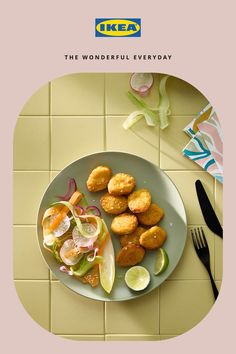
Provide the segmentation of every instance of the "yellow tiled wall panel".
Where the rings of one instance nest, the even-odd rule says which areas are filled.
[[[52,330],[53,333],[64,334],[104,334],[104,304],[101,302],[88,299],[75,293],[68,289],[58,281],[54,281],[51,285],[51,290],[52,306],[51,310],[52,316],[51,320]]]
[[[37,224],[37,214],[40,202],[43,195],[49,183],[49,172],[43,171],[32,172],[26,171],[14,171],[14,182],[13,189],[14,187],[13,210],[13,220],[14,224]]]
[[[159,127],[154,127],[150,128],[145,124],[144,120],[139,121],[132,129],[128,130],[124,130],[122,125],[126,117],[112,116],[106,116],[106,149],[113,151],[122,151],[131,153],[142,157],[158,165],[159,165]]]
[[[104,74],[76,74],[68,75],[61,77],[52,81],[51,106],[52,111],[52,115],[104,115]]]
[[[53,117],[52,121],[51,144],[51,165],[53,170],[60,170],[70,163],[84,156],[94,152],[103,151],[104,149],[104,117]]]
[[[18,118],[14,133],[14,162],[13,160],[15,170],[47,170],[51,167],[49,166],[50,138],[50,126],[49,117],[24,117],[26,116]]]
[[[32,95],[24,106],[17,121],[14,136],[13,211],[14,215],[13,240],[13,268],[16,290],[21,302],[34,321],[63,340],[92,341],[153,341],[168,340],[191,329],[208,314],[214,304],[212,291],[207,273],[197,257],[193,247],[190,231],[193,226],[203,226],[209,245],[211,256],[211,268],[218,288],[220,289],[223,273],[222,240],[216,236],[206,227],[197,199],[194,185],[197,178],[202,181],[219,218],[223,225],[222,205],[223,199],[222,186],[196,164],[183,156],[182,150],[190,139],[182,130],[208,102],[206,98],[193,86],[177,78],[169,77],[167,84],[171,107],[170,125],[164,132],[157,127],[147,127],[143,118],[129,130],[124,130],[122,125],[128,114],[137,109],[126,94],[130,89],[130,73],[98,73],[94,74],[76,73],[58,78],[45,85]],[[149,294],[131,301],[105,303],[85,298],[73,292],[60,283],[49,270],[41,255],[38,244],[36,230],[38,208],[42,197],[49,183],[65,166],[84,155],[105,150],[125,151],[142,157],[160,166],[169,176],[179,190],[186,208],[188,223],[188,236],[182,258],[171,276],[160,287]],[[153,108],[156,108],[159,102],[158,85],[163,75],[155,73],[153,86],[149,95],[143,99]]]
[[[32,95],[28,100],[20,113],[22,115],[27,115],[31,116],[36,115],[34,116],[43,115],[49,115],[50,99],[49,94],[50,90],[49,88],[49,84],[47,84],[43,86]]]
[[[21,280],[15,280],[15,285],[18,296],[22,304],[27,312],[35,322],[48,331],[50,330],[50,295],[49,288],[50,286],[49,281],[45,281],[37,280],[33,281]]]

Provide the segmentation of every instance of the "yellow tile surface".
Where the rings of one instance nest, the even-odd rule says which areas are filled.
[[[15,285],[17,294],[23,306],[33,320],[41,326],[47,330],[49,330],[49,281],[29,281],[15,280]]]
[[[56,334],[104,334],[104,304],[98,301],[94,301],[81,296],[73,292],[60,283],[55,281],[51,285],[51,295],[52,317],[51,322],[52,328],[52,332]]]
[[[175,335],[160,335],[160,339],[163,340],[167,340],[172,339],[176,337]]]
[[[23,115],[48,115],[49,113],[49,85],[47,82],[47,84],[43,86],[32,95],[27,101],[22,110],[20,114]]]
[[[183,148],[187,145],[191,138],[182,130],[193,120],[193,116],[181,116],[175,117],[171,116],[169,119],[170,125],[165,129],[160,131],[160,167],[163,169],[175,169],[197,170],[201,170],[201,168],[198,164],[183,156],[182,152]]]
[[[220,237],[216,236],[215,237],[215,279],[218,280],[222,280],[223,272],[223,241]]]
[[[51,171],[50,174],[50,184],[54,178],[58,175],[59,172],[60,174],[60,171]]]
[[[167,281],[161,285],[160,292],[160,334],[180,334],[189,330],[199,323],[207,314],[214,304],[214,299],[210,282],[209,280],[185,280],[181,281]]]
[[[138,155],[154,163],[159,164],[159,127],[147,127],[146,123],[142,120],[135,124],[135,125],[132,129],[126,130],[123,129],[122,125],[126,117],[111,116],[107,116],[106,119],[106,146],[107,150],[123,151]]]
[[[218,290],[220,292],[222,284],[222,281],[217,281],[215,282]],[[222,293],[219,293],[219,297],[220,295]]]
[[[208,273],[203,265],[200,261],[196,253],[194,248],[190,231],[193,228],[188,228],[188,235],[186,244],[185,249],[179,263],[173,273],[171,274],[170,279],[176,279],[174,280],[180,279],[184,280],[185,279],[209,279]],[[206,237],[210,252],[211,270],[214,277],[215,254],[214,249],[214,240],[215,236],[207,227],[203,227]]]
[[[111,115],[126,115],[134,111],[138,108],[131,102],[127,96],[127,92],[131,90],[129,82],[130,82],[130,78],[131,74],[129,73],[113,73],[105,75],[105,80],[106,94],[105,98],[106,106],[106,114]],[[144,99],[147,104],[151,107],[156,108],[158,105],[159,100],[158,89],[158,75],[154,74],[154,83],[152,89],[148,95]]]
[[[80,341],[104,341],[104,335],[68,335],[66,336],[61,336],[61,337],[69,340]]]
[[[158,290],[154,290],[154,291],[140,298],[131,301],[117,302],[110,302],[106,303],[106,333],[109,334],[125,334],[158,334],[159,328],[159,324],[158,317],[159,319],[158,306]]]
[[[63,340],[83,341],[157,341],[170,339],[189,330],[204,318],[213,305],[213,295],[207,272],[195,253],[190,235],[180,262],[168,280],[157,289],[149,294],[132,301],[102,303],[79,296],[62,285],[48,269],[42,258],[37,242],[35,226],[39,204],[49,182],[67,165],[82,156],[99,151],[107,150],[126,151],[145,158],[164,169],[176,185],[185,203],[189,227],[203,225],[210,248],[212,272],[216,280],[216,285],[220,289],[222,278],[222,239],[214,235],[205,225],[195,191],[195,180],[200,179],[204,185],[221,223],[223,223],[222,196],[222,186],[193,162],[182,156],[182,150],[190,139],[182,130],[207,103],[207,99],[192,86],[182,80],[172,77],[167,82],[167,90],[169,94],[172,114],[170,118],[170,125],[165,131],[160,131],[158,126],[154,128],[146,126],[143,119],[126,132],[121,126],[129,113],[138,109],[128,98],[130,73],[107,74],[78,74],[68,75],[54,80],[37,91],[24,106],[16,125],[14,140],[14,198],[13,203],[14,221],[13,236],[14,240],[13,253],[14,276],[19,297],[27,310],[36,322]],[[155,82],[150,94],[143,99],[152,107],[157,107],[159,99],[157,89],[162,75],[155,74]]]
[[[105,338],[106,341],[156,341],[161,340],[161,339],[159,335],[106,335]]]
[[[82,73],[76,74],[68,75],[61,77],[52,81],[52,115],[102,115],[104,112],[104,74],[97,74]]]
[[[50,184],[54,178],[55,178],[60,171],[51,171],[50,174]],[[58,280],[54,274],[50,271],[50,279],[53,280]]]
[[[51,149],[52,169],[59,170],[63,169],[67,165],[85,155],[104,150],[104,139],[103,135],[104,125],[104,118],[100,117],[53,117],[52,122]]]
[[[48,185],[49,181],[49,172],[18,172],[14,172],[14,185],[13,214],[13,220],[14,224],[36,224],[37,220],[37,214],[40,202],[43,195]]]
[[[37,238],[36,227],[32,226],[14,226],[13,231],[13,255],[14,277],[16,279],[48,279],[49,275],[49,271],[39,251],[39,247]]]
[[[49,128],[49,117],[34,117],[33,120],[32,117],[21,117],[18,118],[14,133],[14,169],[27,170],[44,170],[49,169],[49,147],[50,143]]]
[[[217,216],[218,217],[221,224],[223,225],[223,186],[220,182],[216,181],[215,182],[215,198],[216,202],[215,205],[216,209],[215,209]]]
[[[199,171],[200,172],[182,171],[168,171],[167,173],[174,183],[178,189],[183,199],[186,211],[188,224],[205,224],[201,211],[197,197],[195,186],[195,180],[200,179],[203,184],[206,191],[212,204],[214,205],[214,180],[212,176],[205,172]]]
[[[170,77],[167,82],[166,88],[169,96],[172,115],[195,115],[199,113],[208,103],[208,101],[202,93],[201,93],[194,87],[185,81],[174,77]]]

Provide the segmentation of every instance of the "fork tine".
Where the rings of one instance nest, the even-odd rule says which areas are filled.
[[[196,237],[195,229],[190,231],[192,232],[191,233],[194,246],[197,251],[199,248]]]
[[[196,233],[198,236],[199,247],[202,248],[204,247],[204,243],[202,237],[201,238],[200,228],[198,227],[196,231]]]
[[[205,235],[203,228],[202,227],[200,228],[201,232],[201,236],[204,242],[204,246],[208,248],[208,245]]]

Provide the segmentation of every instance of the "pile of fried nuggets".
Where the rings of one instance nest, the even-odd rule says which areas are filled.
[[[111,224],[111,228],[114,233],[119,236],[121,248],[116,257],[117,263],[121,266],[126,267],[135,265],[139,263],[143,260],[145,254],[145,250],[151,250],[161,247],[165,241],[167,236],[164,229],[156,225],[164,217],[164,211],[156,204],[152,202],[150,192],[146,189],[138,189],[134,191],[136,184],[134,177],[125,173],[118,173],[112,176],[112,170],[107,166],[97,166],[90,174],[87,181],[87,187],[90,192],[95,192],[103,190],[107,188],[108,191],[100,198],[100,203],[105,212],[116,215]]]

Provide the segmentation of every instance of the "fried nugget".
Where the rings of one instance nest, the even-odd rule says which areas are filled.
[[[133,266],[139,263],[143,260],[145,253],[145,251],[143,247],[133,244],[129,244],[120,249],[116,257],[116,262],[117,260],[118,265],[124,267]]]
[[[126,195],[131,193],[134,188],[136,184],[135,178],[129,175],[130,174],[122,173],[117,173],[111,178],[108,184],[108,192],[113,195]]]
[[[106,188],[111,177],[112,173],[111,169],[107,166],[99,166],[94,169],[93,169],[88,178],[87,183],[87,187],[90,192],[95,192],[100,191]]]
[[[123,196],[115,196],[111,195],[108,193],[107,193],[101,197],[100,202],[101,205],[105,212],[116,215],[119,214],[123,213],[127,208],[128,206],[127,198]]]
[[[164,243],[167,237],[167,235],[165,230],[158,226],[153,226],[142,234],[140,237],[140,245],[147,249],[155,249],[161,247]]]
[[[143,233],[147,230],[145,228],[138,226],[136,230],[130,234],[123,235],[119,237],[119,242],[120,240],[121,247],[123,247],[130,243],[137,244],[135,245],[140,245],[139,239],[142,233]]]
[[[158,204],[152,203],[148,209],[145,212],[137,214],[138,219],[141,224],[148,226],[152,226],[156,224],[163,218],[164,214],[164,210],[157,205]]]
[[[146,189],[139,189],[135,191],[128,196],[128,206],[130,210],[134,213],[140,213],[144,212],[150,207],[151,203],[151,196],[150,192]]]
[[[115,216],[111,224],[111,228],[114,233],[118,235],[122,235],[129,234],[133,232],[134,232],[138,225],[138,220],[136,216],[131,214],[125,213]]]

